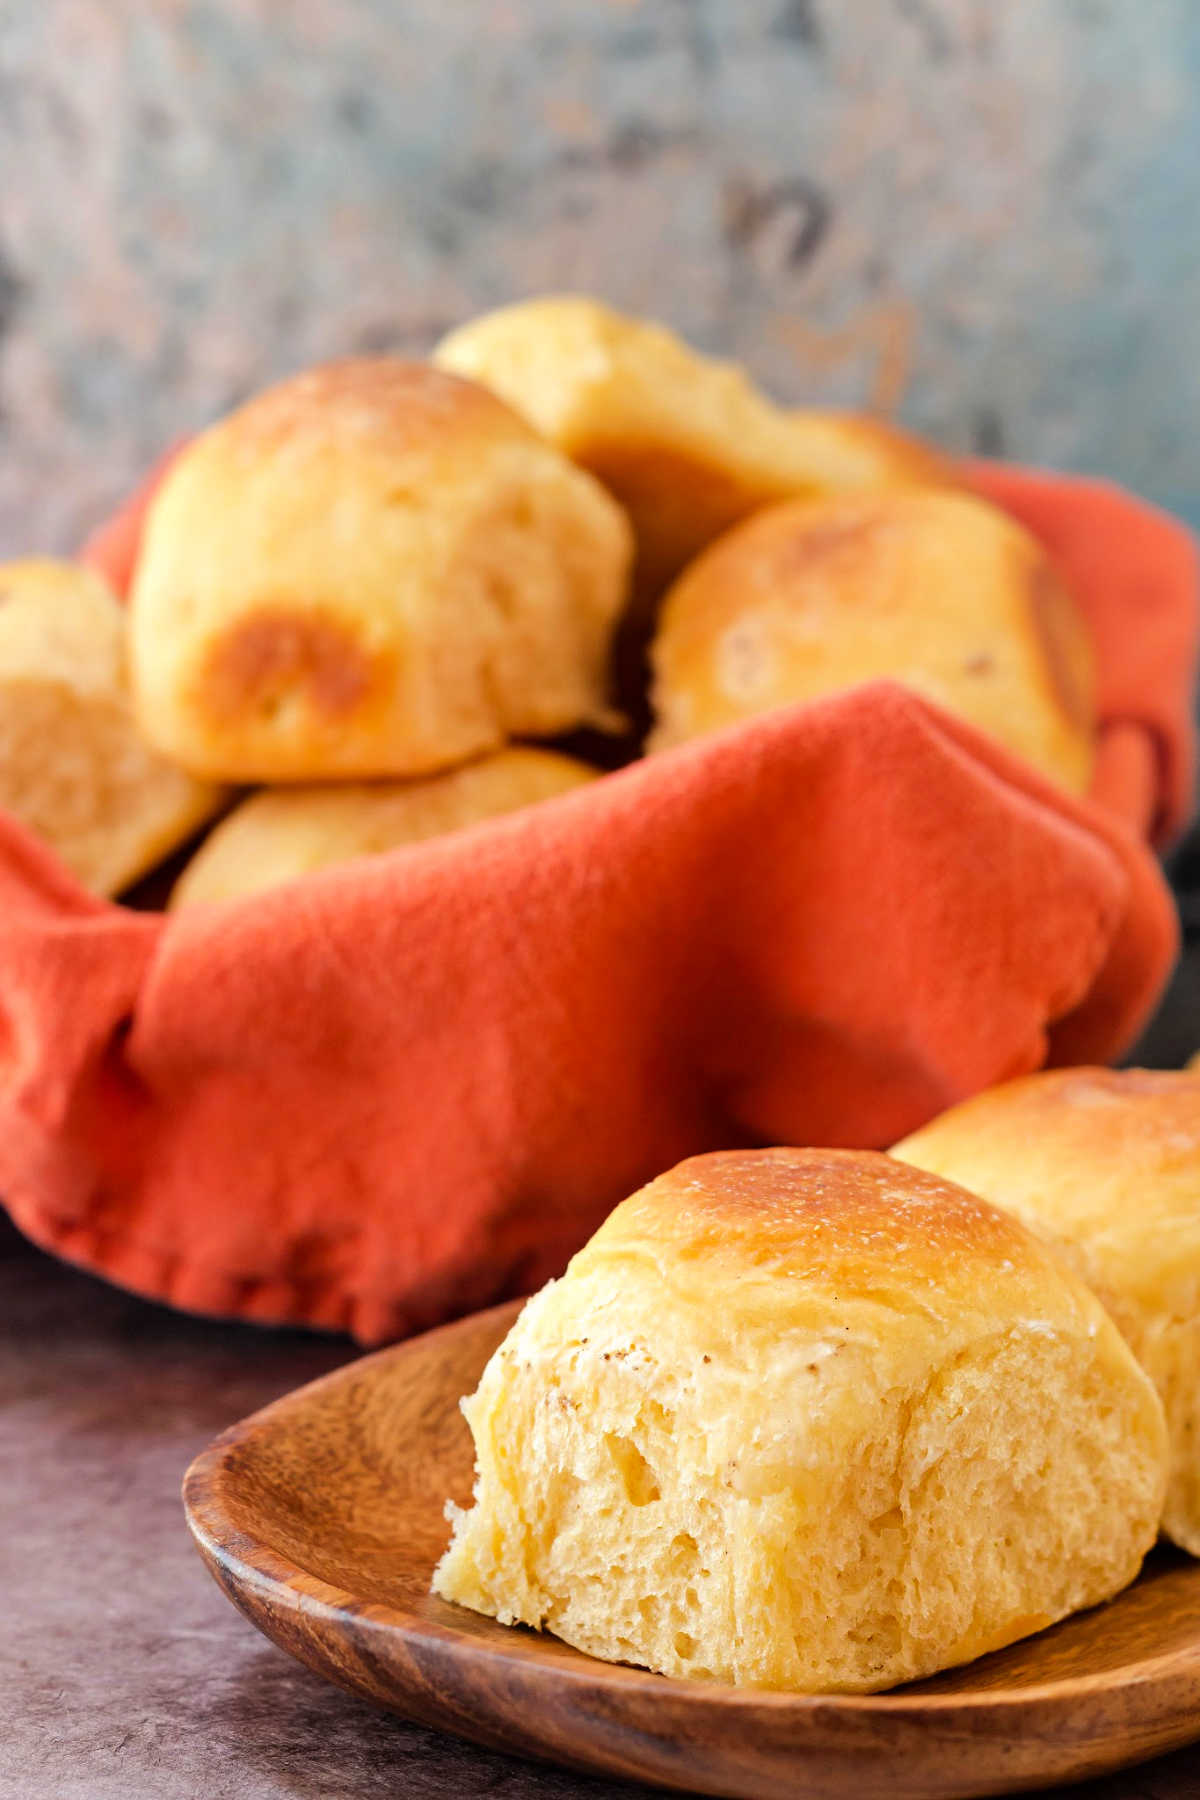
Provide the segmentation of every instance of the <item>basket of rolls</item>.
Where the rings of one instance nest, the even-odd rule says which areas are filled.
[[[775,406],[736,368],[701,356],[660,327],[569,296],[526,302],[463,325],[422,364],[381,357],[339,362],[286,379],[175,449],[74,563],[32,559],[0,567],[0,1187],[15,1222],[38,1243],[136,1290],[194,1311],[339,1329],[376,1343],[534,1287],[560,1270],[624,1196],[686,1156],[782,1143],[885,1150],[953,1105],[1047,1065],[1117,1061],[1153,1012],[1177,951],[1176,915],[1155,854],[1179,835],[1191,808],[1197,574],[1190,537],[1168,517],[1106,484],[953,460],[873,419]]]

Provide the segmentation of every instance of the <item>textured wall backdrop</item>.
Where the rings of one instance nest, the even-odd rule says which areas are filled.
[[[1186,0],[406,0],[0,0],[0,554],[71,546],[159,448],[278,372],[349,349],[420,350],[470,311],[541,289],[584,288],[665,318],[710,348],[738,355],[782,397],[875,402],[953,445],[1106,472],[1185,509],[1200,501],[1200,4]]]

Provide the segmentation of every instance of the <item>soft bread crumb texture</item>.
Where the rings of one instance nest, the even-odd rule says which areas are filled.
[[[549,1630],[587,1653],[676,1676],[799,1691],[874,1691],[966,1661],[1113,1595],[1134,1578],[1154,1535],[1165,1482],[1165,1428],[1157,1396],[1093,1294],[1019,1223],[951,1185],[871,1153],[774,1150],[701,1156],[683,1163],[619,1206],[561,1277],[529,1301],[463,1407],[476,1444],[474,1505],[450,1510],[454,1537],[433,1578],[440,1596],[509,1622]]]
[[[209,834],[176,883],[169,904],[172,909],[250,894],[365,855],[374,855],[463,829],[484,820],[556,797],[595,780],[598,771],[568,756],[533,747],[510,747],[450,771],[405,781],[312,785],[300,784],[261,790],[243,801]]]
[[[1200,1555],[1200,1071],[1078,1068],[1037,1073],[987,1091],[952,1109],[893,1148],[893,1156],[971,1188],[1062,1247],[1075,1268],[1102,1300],[1162,1397],[1170,1436],[1171,1471],[1162,1524],[1167,1536],[1194,1555]]]
[[[665,598],[651,655],[656,726],[648,748],[661,750],[764,711],[882,677],[892,677],[972,723],[1072,791],[1084,792],[1092,776],[1095,731],[1094,656],[1087,628],[1037,540],[998,509],[965,493],[928,490],[790,503],[766,509],[719,540],[684,573]]]
[[[100,577],[78,565],[46,559],[31,559],[0,566],[0,804],[50,845],[85,886],[103,897],[120,893],[192,834],[224,801],[224,791],[177,768],[146,744],[134,725],[127,685],[124,612]]]
[[[427,366],[379,357],[332,364],[284,381],[196,438],[173,462],[150,506],[131,597],[132,668],[138,717],[147,735],[167,754],[200,773],[243,781],[406,776],[454,765],[517,736],[548,737],[583,723],[606,723],[610,642],[627,589],[632,543],[629,523],[605,490],[487,390]]]
[[[877,420],[861,415],[779,409],[757,390],[740,367],[697,353],[661,325],[619,313],[589,298],[566,295],[521,302],[472,320],[446,337],[433,353],[436,364],[483,383],[519,411],[567,455],[597,476],[628,512],[636,535],[638,591],[656,594],[719,532],[766,504],[790,496],[955,481],[951,464],[928,447]]]

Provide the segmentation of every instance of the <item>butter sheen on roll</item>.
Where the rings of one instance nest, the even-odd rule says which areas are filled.
[[[584,723],[606,723],[610,641],[625,595],[632,544],[629,523],[605,490],[486,389],[430,367],[381,357],[333,364],[282,382],[196,438],[173,460],[149,508],[131,595],[132,672],[139,723],[161,751],[198,773],[247,782],[411,775],[453,765],[516,736],[550,737]]]
[[[1112,1595],[1134,1578],[1154,1535],[1165,1484],[1165,1426],[1156,1394],[1092,1292],[1016,1221],[955,1186],[873,1153],[783,1149],[703,1155],[680,1164],[618,1207],[560,1278],[529,1301],[464,1406],[477,1454],[474,1505],[450,1510],[454,1537],[433,1578],[440,1596],[501,1619],[548,1630],[590,1654],[680,1676],[798,1691],[874,1691],[972,1659]]]
[[[1194,1555],[1200,1555],[1200,1072],[1075,1068],[1042,1072],[990,1089],[951,1109],[894,1147],[893,1156],[961,1183],[1062,1245],[1073,1265],[1099,1296],[1155,1384],[1164,1405],[1171,1443],[1171,1472],[1163,1519],[1164,1533]]]
[[[700,354],[659,324],[622,314],[585,296],[561,295],[520,302],[474,319],[445,337],[433,354],[436,364],[485,384],[523,414],[561,450],[600,479],[631,516],[637,542],[637,590],[644,599],[655,596],[718,533],[765,504],[790,496],[954,481],[951,462],[895,428],[860,414],[781,409],[757,390],[741,367]]]
[[[73,563],[36,558],[0,566],[0,805],[52,846],[85,886],[103,896],[117,895],[183,842],[224,803],[224,791],[173,766],[143,741],[135,727],[128,690],[124,612],[100,577]]]
[[[1095,733],[1094,660],[1088,630],[1040,544],[1008,515],[967,493],[929,490],[787,504],[766,509],[722,537],[684,573],[665,598],[652,651],[654,728],[648,748],[658,751],[780,705],[810,699],[872,678],[892,677],[965,719],[1073,792],[1085,791],[1091,779]]]
[[[566,755],[530,747],[512,747],[452,770],[406,781],[289,786],[259,791],[243,801],[213,830],[179,877],[169,903],[172,909],[249,894],[358,857],[380,853],[462,829],[486,819],[550,799],[596,779],[597,771]]]

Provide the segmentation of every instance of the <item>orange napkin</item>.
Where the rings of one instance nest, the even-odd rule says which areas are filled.
[[[969,728],[888,682],[766,716],[630,768],[529,812],[309,877],[287,888],[165,918],[134,913],[88,896],[43,845],[0,816],[0,1189],[16,1222],[36,1241],[141,1292],[199,1311],[344,1328],[370,1343],[534,1286],[557,1270],[622,1195],[679,1158],[711,1147],[773,1142],[885,1145],[979,1087],[1050,1060],[1111,1060],[1134,1038],[1158,997],[1176,951],[1175,909],[1131,817],[1167,835],[1184,820],[1190,777],[1196,579],[1189,539],[1164,517],[1100,485],[981,469],[975,478],[1051,541],[1097,627],[1106,735],[1095,802],[1075,802]]]
[[[1158,845],[1168,843],[1182,831],[1192,811],[1196,753],[1193,713],[1196,676],[1197,592],[1196,547],[1191,535],[1166,514],[1102,480],[1064,477],[997,464],[974,463],[967,473],[978,492],[1016,517],[1047,548],[1087,618],[1097,654],[1099,741],[1092,796],[1121,814]]]
[[[559,1268],[618,1198],[686,1153],[763,1142],[885,1145],[985,1083],[1038,1066],[1049,1050],[1101,1061],[1121,1051],[1154,1004],[1176,949],[1175,913],[1155,863],[1129,830],[1101,809],[1063,797],[1017,761],[899,687],[882,682],[752,721],[473,831],[319,873],[287,888],[162,919],[89,898],[43,846],[0,820],[0,1188],[16,1221],[34,1240],[142,1292],[200,1311],[346,1328],[370,1343],[531,1287]]]

